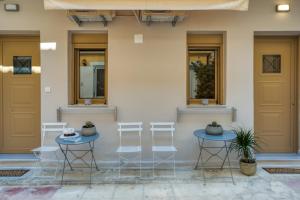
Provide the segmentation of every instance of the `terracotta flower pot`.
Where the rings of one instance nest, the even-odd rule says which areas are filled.
[[[91,136],[95,134],[96,134],[96,127],[95,126],[93,127],[88,128],[82,127],[81,131],[81,135],[86,136]]]
[[[256,174],[257,167],[257,163],[256,162],[252,163],[247,163],[240,161],[240,169],[241,173],[248,176],[252,176]]]

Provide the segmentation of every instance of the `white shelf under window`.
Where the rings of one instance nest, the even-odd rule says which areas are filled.
[[[117,108],[116,106],[98,105],[83,105],[80,104],[76,105],[70,105],[63,107],[59,107],[57,110],[57,121],[61,121],[63,113],[64,114],[105,114],[110,113],[114,116],[114,120],[117,121]]]
[[[230,114],[232,118],[232,122],[235,122],[237,117],[237,112],[236,108],[232,107],[229,107],[225,105],[190,105],[186,107],[178,107],[177,110],[177,121],[179,122],[182,115],[187,114],[194,114],[198,115],[203,114]]]

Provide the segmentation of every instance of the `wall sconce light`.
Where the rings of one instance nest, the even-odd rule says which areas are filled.
[[[10,3],[8,4],[4,4],[4,7],[5,11],[14,12],[18,12],[19,10],[19,4],[14,4]]]
[[[276,12],[289,12],[290,10],[290,5],[288,4],[279,4],[277,5],[276,6]]]
[[[44,42],[40,43],[40,49],[43,50],[56,50],[56,42]]]

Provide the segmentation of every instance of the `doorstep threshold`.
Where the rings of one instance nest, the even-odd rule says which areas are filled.
[[[257,153],[256,155],[256,159],[259,161],[300,161],[300,154],[294,153]]]
[[[3,161],[34,161],[38,159],[32,154],[0,154],[0,162]]]

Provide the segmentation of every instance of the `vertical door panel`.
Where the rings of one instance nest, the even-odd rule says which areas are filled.
[[[254,89],[255,101],[255,132],[261,144],[261,152],[292,152],[294,149],[294,144],[293,139],[294,135],[293,122],[293,104],[294,90],[292,84],[294,74],[293,72],[295,65],[295,56],[294,52],[295,48],[293,39],[275,39],[257,38],[255,41],[254,64],[254,77],[255,85]]]
[[[3,148],[2,152],[11,153],[25,153],[40,145],[40,57],[39,42],[35,41],[14,41],[11,40],[3,42],[3,64],[4,68],[3,79],[3,100],[4,110],[3,117],[4,121],[3,126],[4,132],[3,143]]]

